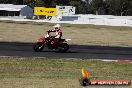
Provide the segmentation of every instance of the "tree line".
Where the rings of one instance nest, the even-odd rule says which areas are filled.
[[[131,16],[132,14],[132,0],[0,0],[1,5],[3,3],[8,4],[6,3],[15,4],[23,4],[31,6],[33,8],[35,6],[51,7],[55,7],[57,5],[66,6],[68,5],[77,7],[76,8],[76,13],[79,14],[89,14],[104,15],[110,15],[125,16]]]

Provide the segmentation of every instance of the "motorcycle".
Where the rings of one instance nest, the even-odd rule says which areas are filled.
[[[67,42],[72,39],[60,39],[60,42],[57,41],[55,37],[56,36],[49,36],[46,38],[38,38],[37,41],[33,47],[34,51],[37,52],[41,52],[44,48],[46,46],[49,48],[47,49],[55,50],[59,51],[57,52],[63,53],[69,50],[69,46]]]

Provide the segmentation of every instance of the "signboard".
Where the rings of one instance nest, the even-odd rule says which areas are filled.
[[[34,15],[41,15],[52,16],[56,16],[56,8],[51,8],[39,7],[34,7]]]
[[[75,14],[75,10],[76,8],[72,6],[56,6],[57,11],[57,15],[67,16],[70,15],[74,15]]]

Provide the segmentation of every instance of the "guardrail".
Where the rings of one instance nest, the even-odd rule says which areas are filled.
[[[77,24],[89,24],[98,25],[102,25],[117,26],[127,26],[132,27],[132,16],[118,16],[102,15],[74,15],[70,16],[67,16],[67,18],[66,20],[60,20],[62,21],[57,20],[57,17],[54,17],[50,20],[38,19],[40,20],[26,19],[25,19],[17,17],[0,17],[0,20],[4,20],[19,21],[27,21],[31,22],[29,21],[38,22],[42,22],[57,23],[62,23]],[[76,19],[69,20],[69,22],[67,19],[69,19],[71,17],[76,18]],[[76,16],[77,17],[79,18],[77,19]]]

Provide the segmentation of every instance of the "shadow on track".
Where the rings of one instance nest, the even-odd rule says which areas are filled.
[[[34,52],[33,47],[34,44],[32,43],[13,42],[0,42],[0,56],[14,56],[31,57],[49,57],[53,58],[51,57],[58,58],[73,58],[90,59],[132,59],[132,47],[116,47],[104,46],[100,46],[84,45],[70,45],[70,50],[68,52],[64,53],[57,53],[54,51],[53,51],[46,49],[45,48],[43,52]]]

